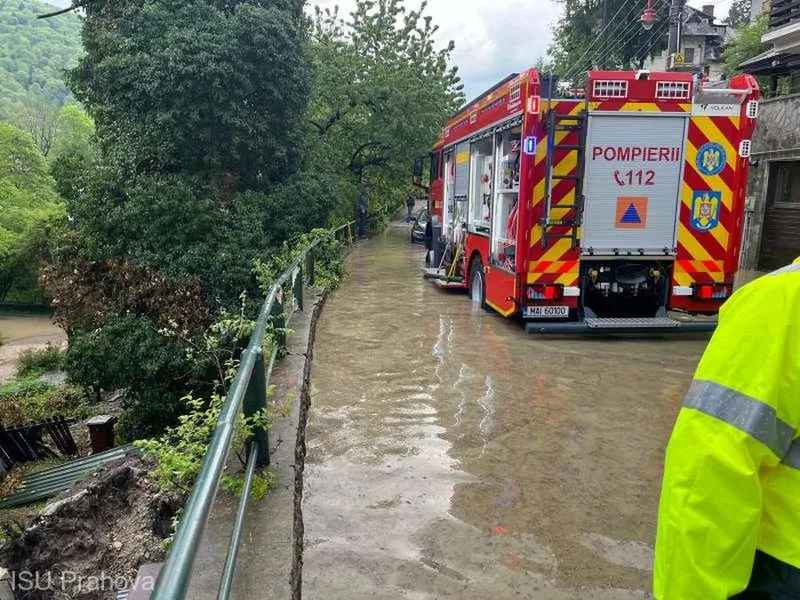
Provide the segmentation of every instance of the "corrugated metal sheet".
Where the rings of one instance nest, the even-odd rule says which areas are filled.
[[[47,499],[67,490],[80,480],[95,472],[109,462],[131,455],[138,455],[139,450],[130,445],[126,445],[98,454],[83,458],[39,472],[35,473],[23,478],[21,486],[17,491],[0,501],[0,509],[17,507]]]

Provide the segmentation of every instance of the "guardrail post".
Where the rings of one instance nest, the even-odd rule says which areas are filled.
[[[301,312],[304,310],[304,282],[303,269],[302,265],[298,267],[298,272],[293,284],[293,292],[295,297],[297,301],[297,306]]]
[[[249,418],[255,415],[260,411],[267,410],[267,389],[264,354],[260,347],[255,350],[255,360],[253,368],[253,376],[249,382],[243,404],[245,417]],[[270,463],[270,457],[268,432],[265,427],[254,427],[252,439],[256,445],[255,450],[257,454],[256,467],[267,467]]]
[[[311,248],[307,253],[305,258],[306,274],[306,285],[309,287],[313,287],[315,282],[315,249]]]
[[[285,335],[286,320],[283,308],[283,302],[276,299],[271,309],[272,322],[275,334],[275,341],[278,345],[279,349],[279,356],[282,356],[286,347],[286,333]]]

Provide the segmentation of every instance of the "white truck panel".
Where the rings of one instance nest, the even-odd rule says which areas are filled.
[[[584,190],[586,198],[583,217],[581,247],[584,252],[602,256],[629,253],[651,255],[673,254],[676,243],[680,190],[683,175],[684,149],[688,117],[667,115],[639,115],[629,113],[620,115],[589,115]]]

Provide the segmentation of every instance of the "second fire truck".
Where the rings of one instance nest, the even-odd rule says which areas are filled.
[[[533,69],[506,79],[465,108],[446,125],[431,155],[430,210],[436,246],[426,276],[443,287],[467,288],[474,301],[507,317],[522,316],[530,332],[551,332],[660,329],[712,329],[714,324],[671,318],[669,311],[713,316],[732,292],[740,255],[751,138],[758,110],[759,88],[754,78],[744,74],[715,85],[702,84],[689,73],[589,72],[585,98],[558,98],[556,82]],[[418,162],[414,172],[418,181],[423,167]]]

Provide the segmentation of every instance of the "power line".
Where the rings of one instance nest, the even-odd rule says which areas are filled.
[[[572,73],[576,67],[580,65],[583,60],[597,43],[603,40],[603,36],[610,26],[628,4],[633,1],[635,7],[636,0],[625,0],[625,1],[607,23],[605,23],[603,28],[579,58],[565,70],[569,73]]]
[[[614,37],[609,40],[605,50],[607,54],[609,49],[617,44],[621,38],[628,35],[639,28],[639,22],[634,22],[623,26],[616,32]],[[583,60],[583,56],[568,72],[570,77],[573,77],[578,74],[583,70],[581,61]],[[598,54],[603,48],[599,47],[595,49],[595,52],[588,58],[592,59],[591,62],[596,62]]]
[[[607,54],[612,55],[622,50],[632,41],[641,34],[643,30],[642,30],[637,26],[627,32],[629,34],[627,38],[619,37],[614,45],[607,49]]]
[[[597,44],[605,41],[604,34],[619,15],[632,0],[625,0],[611,19],[606,23],[602,29],[592,41],[579,58],[575,60],[573,64],[569,66],[566,72],[572,76],[576,71],[580,72],[582,62],[589,54],[592,50],[596,48]]]
[[[615,41],[606,50],[607,54],[612,54],[622,49],[639,34],[638,27],[629,27],[623,30],[621,34],[615,37]],[[654,31],[652,37],[645,53],[645,59],[650,53],[654,44],[666,33],[669,27],[669,22],[664,22]],[[580,74],[580,70],[571,74],[571,77],[575,77]]]

